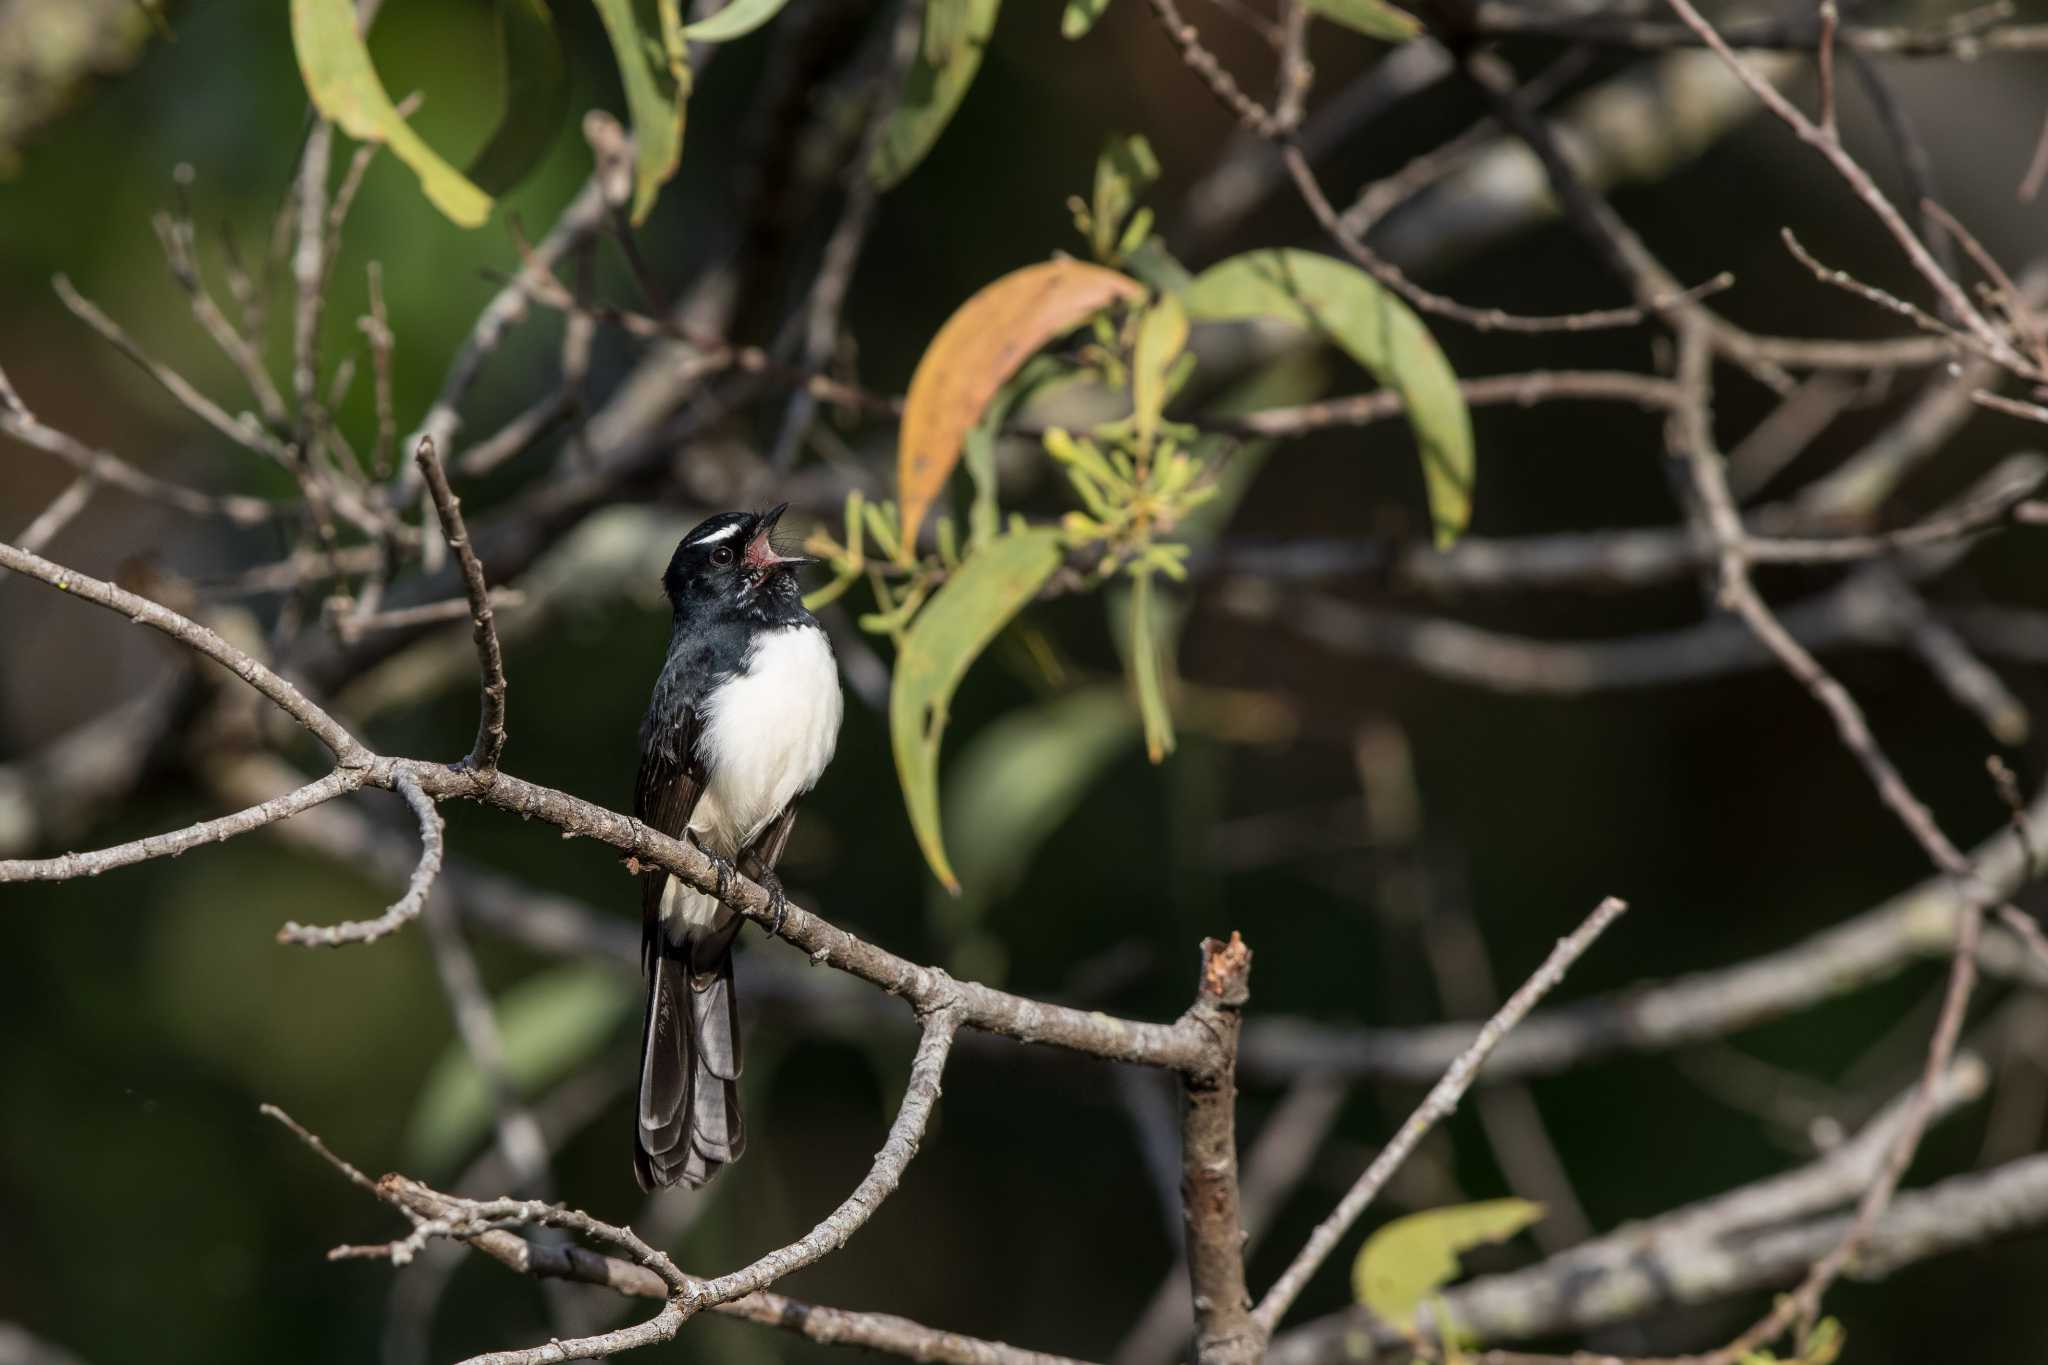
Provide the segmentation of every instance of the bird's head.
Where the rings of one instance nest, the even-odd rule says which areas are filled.
[[[668,597],[679,610],[690,604],[720,605],[736,609],[800,600],[794,570],[815,560],[805,555],[782,553],[771,540],[773,531],[788,505],[784,502],[762,513],[728,512],[709,517],[684,537],[677,547],[662,581]]]

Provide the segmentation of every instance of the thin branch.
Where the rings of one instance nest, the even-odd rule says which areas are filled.
[[[550,263],[590,238],[603,225],[607,212],[606,198],[595,175],[576,195],[515,277],[503,286],[483,309],[449,366],[439,393],[418,428],[407,437],[407,445],[416,448],[422,438],[431,438],[436,449],[451,449],[462,422],[459,408],[483,367],[515,323],[525,315],[533,273],[538,263]],[[408,504],[417,488],[417,465],[401,464],[393,501]]]
[[[604,1287],[624,1296],[669,1300],[678,1290],[701,1295],[707,1282],[681,1273],[667,1256],[651,1248],[626,1256],[596,1252],[578,1245],[540,1245],[503,1226],[466,1231],[486,1206],[502,1206],[501,1201],[476,1201],[445,1194],[399,1175],[373,1182],[334,1155],[316,1138],[271,1104],[262,1111],[282,1123],[347,1178],[412,1219],[451,1230],[447,1234],[521,1275]],[[1073,1360],[945,1331],[896,1316],[836,1309],[762,1291],[711,1307],[711,1312],[784,1330],[819,1344],[853,1346],[940,1365],[1083,1365]],[[561,1209],[556,1224],[624,1251],[631,1232]]]
[[[1663,378],[1620,371],[1578,371],[1556,370],[1460,379],[1458,389],[1469,406],[1510,405],[1527,407],[1559,400],[1613,401],[1661,412],[1679,396],[1676,387]],[[1200,418],[1203,427],[1255,436],[1294,436],[1335,427],[1361,426],[1402,414],[1407,407],[1400,391],[1385,389],[1359,395],[1322,400],[1296,406],[1258,410],[1233,419]]]
[[[89,471],[78,474],[31,522],[14,540],[23,549],[38,553],[84,509],[100,485],[98,478]]]
[[[1863,55],[1971,59],[1986,53],[2048,50],[2048,25],[2007,24],[2014,11],[2008,0],[2001,0],[1958,14],[1938,27],[1843,25],[1835,33],[1837,45]],[[1536,10],[1495,0],[1479,4],[1470,29],[1476,38],[1545,37],[1647,52],[1703,46],[1705,40],[1696,27],[1633,17],[1624,13]],[[1816,18],[1784,17],[1731,22],[1721,33],[1730,48],[1755,51],[1811,52],[1819,48],[1823,31]]]
[[[377,918],[328,926],[307,926],[288,921],[277,933],[277,941],[311,947],[330,947],[373,942],[396,931],[419,915],[441,870],[444,857],[444,825],[437,808],[413,777],[402,773],[393,778],[393,785],[412,809],[418,821],[422,852],[403,895]]]
[[[692,1297],[696,1308],[730,1302],[767,1287],[782,1276],[813,1263],[841,1247],[867,1222],[876,1208],[894,1192],[918,1149],[940,1093],[941,1077],[959,1027],[966,1021],[962,1011],[942,1006],[922,1016],[923,1031],[911,1066],[905,1094],[886,1140],[859,1186],[825,1219],[798,1241],[766,1254],[741,1269],[702,1284]]]
[[[1571,333],[1639,325],[1648,319],[1731,286],[1733,277],[1724,273],[1693,287],[1658,290],[1637,306],[1567,314],[1534,316],[1511,314],[1503,310],[1474,308],[1423,288],[1369,248],[1345,223],[1330,201],[1298,146],[1282,146],[1283,162],[1315,218],[1357,264],[1421,310],[1456,320],[1479,330],[1537,334],[1558,332]]]
[[[1215,55],[1203,44],[1198,29],[1184,18],[1174,0],[1150,0],[1150,4],[1170,40],[1176,45],[1185,64],[1201,78],[1216,98],[1246,128],[1269,140],[1279,140],[1289,135],[1289,130],[1277,116],[1244,91]]]
[[[1688,0],[1666,0],[1680,19],[1714,50],[1753,94],[1803,141],[1814,147],[1884,226],[1920,274],[1969,333],[2003,363],[2025,370],[2027,363],[2004,336],[1981,315],[1955,280],[1940,267],[1924,244],[1855,158],[1848,153],[1832,130],[1815,125],[1773,85],[1755,74]]]
[[[1668,434],[1674,455],[1686,463],[1704,520],[1721,548],[1721,599],[1830,715],[1843,744],[1862,767],[1877,792],[1938,869],[1955,879],[1964,901],[1943,1006],[1928,1048],[1922,1083],[1912,1113],[1878,1178],[1871,1183],[1841,1241],[1816,1263],[1794,1293],[1781,1299],[1772,1312],[1708,1360],[1727,1363],[1779,1337],[1797,1321],[1811,1320],[1827,1287],[1841,1274],[1882,1215],[1916,1149],[1927,1120],[1936,1083],[1949,1064],[1976,979],[1976,950],[1985,908],[1999,898],[1972,880],[1969,860],[1954,846],[1874,737],[1855,698],[1783,626],[1755,588],[1750,577],[1746,534],[1726,482],[1723,463],[1711,434],[1709,349],[1703,331],[1689,327],[1681,333],[1677,378],[1694,396],[1671,417]],[[1687,0],[1670,0],[1684,12]]]
[[[902,0],[890,32],[887,53],[872,84],[875,93],[858,151],[848,168],[845,203],[827,243],[805,306],[801,368],[815,372],[829,366],[837,342],[843,306],[875,215],[880,193],[867,170],[885,139],[905,86],[905,78],[917,55],[925,6],[915,0]],[[814,418],[818,399],[806,385],[792,395],[768,462],[773,470],[791,468]]]
[[[1453,1113],[1491,1052],[1560,981],[1575,961],[1628,906],[1612,896],[1602,902],[1573,933],[1560,940],[1542,966],[1504,1003],[1342,1198],[1333,1212],[1318,1225],[1304,1246],[1264,1296],[1253,1315],[1260,1330],[1268,1338],[1326,1258],[1424,1136],[1441,1120]]]
[[[223,842],[235,836],[291,817],[363,786],[367,776],[365,768],[341,768],[293,791],[227,816],[201,822],[172,832],[150,836],[95,851],[69,853],[50,858],[0,860],[0,882],[59,881],[88,876],[158,858],[174,857],[199,846]]]
[[[1488,1342],[1514,1341],[1591,1331],[1668,1307],[1706,1303],[1792,1279],[1837,1241],[1848,1219],[1832,1212],[1858,1196],[1877,1175],[1913,1110],[1915,1091],[1908,1091],[1833,1150],[1809,1163],[1644,1220],[1627,1222],[1598,1238],[1524,1268],[1480,1277],[1444,1291],[1443,1305],[1460,1330]],[[2011,1168],[1901,1196],[1870,1246],[1890,1265],[2048,1220],[2048,1180]],[[1273,1365],[1331,1365],[1360,1358],[1354,1341],[1396,1352],[1406,1344],[1392,1329],[1356,1308],[1311,1321],[1278,1337],[1267,1357]],[[1981,1060],[1959,1056],[1935,1092],[1934,1117],[1945,1118],[1983,1097],[1989,1077]],[[1989,1224],[1964,1210],[1982,1206],[1959,1192],[1981,1181],[2014,1193],[2034,1185],[2032,1196],[2008,1206],[2008,1217]],[[1881,1273],[1875,1258],[1857,1269]],[[1946,1227],[1946,1236],[1928,1237],[1933,1227]]]
[[[18,572],[149,626],[223,665],[266,697],[320,740],[334,755],[341,768],[360,767],[371,757],[368,751],[334,719],[283,678],[211,630],[152,601],[108,583],[83,575],[12,545],[0,544],[0,568]]]
[[[78,292],[65,274],[57,274],[52,283],[64,305],[153,378],[175,400],[231,442],[290,467],[292,460],[287,448],[252,418],[238,422],[176,371],[152,358],[126,330]]]
[[[182,198],[191,178],[191,167],[182,165],[177,169],[178,211],[157,214],[153,220],[172,275],[187,294],[196,320],[238,371],[254,397],[265,420],[281,427],[289,415],[282,397],[257,348],[221,310],[200,274],[192,220]]]
[[[465,765],[484,775],[495,772],[506,742],[506,679],[491,599],[481,563],[474,551],[461,511],[431,437],[422,436],[416,448],[416,460],[424,478],[448,544],[457,557],[469,603],[481,679],[481,711],[476,741]]]

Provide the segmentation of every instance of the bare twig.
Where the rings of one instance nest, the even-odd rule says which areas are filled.
[[[292,460],[287,448],[253,419],[238,422],[172,368],[154,359],[128,332],[75,289],[66,275],[54,276],[54,287],[64,305],[146,372],[178,402],[229,441],[290,467]]]
[[[1829,1213],[1858,1196],[1876,1176],[1915,1107],[1911,1090],[1821,1159],[1612,1231],[1524,1269],[1486,1276],[1445,1291],[1443,1305],[1460,1330],[1492,1342],[1515,1341],[1597,1329],[1664,1307],[1703,1303],[1792,1279],[1839,1239],[1847,1218]],[[1901,1197],[1871,1243],[1873,1254],[1857,1273],[1874,1274],[1976,1237],[2048,1222],[2048,1172],[2028,1173],[2011,1166],[1986,1178],[1974,1176]],[[1267,1358],[1276,1365],[1328,1365],[1361,1358],[1355,1342],[1396,1350],[1404,1343],[1392,1330],[1357,1308],[1312,1321],[1277,1337]],[[1934,1116],[1947,1117],[1985,1094],[1987,1070],[1976,1057],[1960,1056],[1944,1076],[1935,1094]],[[2014,1201],[1987,1225],[1984,1204],[1962,1193],[1982,1181]],[[1480,1358],[1499,1363],[1505,1354]]]
[[[1331,1214],[1324,1219],[1260,1302],[1252,1317],[1268,1338],[1326,1258],[1424,1136],[1455,1109],[1494,1047],[1560,982],[1573,963],[1627,907],[1623,901],[1610,897],[1599,905],[1579,928],[1559,942],[1545,962],[1502,1006],[1350,1188]]]
[[[17,546],[37,554],[84,509],[99,486],[99,479],[89,471],[77,475],[31,522],[15,539]]]
[[[1688,0],[1666,0],[1678,17],[1724,60],[1756,97],[1803,141],[1814,147],[1878,219],[1962,327],[2002,363],[2022,368],[2028,364],[2004,336],[1976,309],[1958,283],[1941,268],[1924,244],[1857,160],[1846,151],[1832,129],[1815,125],[1773,85],[1757,76]]]
[[[403,895],[381,915],[373,919],[328,926],[308,926],[288,921],[277,933],[277,941],[312,947],[332,947],[373,942],[395,932],[420,914],[440,872],[444,856],[444,825],[436,806],[412,776],[399,773],[392,782],[417,817],[422,847],[420,857]],[[342,770],[337,777],[353,770]]]
[[[23,574],[149,626],[226,667],[310,731],[335,755],[339,768],[359,768],[371,757],[368,751],[336,721],[289,682],[211,630],[141,596],[81,574],[13,546],[0,543],[0,567]]]
[[[457,499],[450,486],[432,438],[422,436],[414,456],[424,478],[448,544],[457,557],[470,607],[482,686],[482,701],[477,738],[465,765],[486,776],[495,772],[506,742],[506,680],[491,600],[482,565],[472,546]]]
[[[218,842],[296,815],[362,786],[368,774],[361,767],[339,769],[292,792],[228,815],[169,832],[90,852],[66,854],[46,859],[17,859],[0,861],[0,882],[57,881],[88,876],[158,858],[176,856],[191,849]]]

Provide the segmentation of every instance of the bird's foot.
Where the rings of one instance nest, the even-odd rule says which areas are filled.
[[[706,848],[697,836],[696,831],[690,830],[686,836],[691,844],[711,862],[714,873],[715,896],[722,904],[728,896],[731,879],[736,872],[731,862]]]
[[[768,894],[772,921],[767,927],[771,937],[781,937],[783,925],[789,908],[789,903],[779,876],[771,871],[764,871],[756,879]]]

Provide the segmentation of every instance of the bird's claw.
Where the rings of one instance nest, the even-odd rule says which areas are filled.
[[[757,880],[767,892],[772,919],[767,929],[772,937],[781,937],[784,922],[790,906],[779,877],[772,872],[763,872]]]

